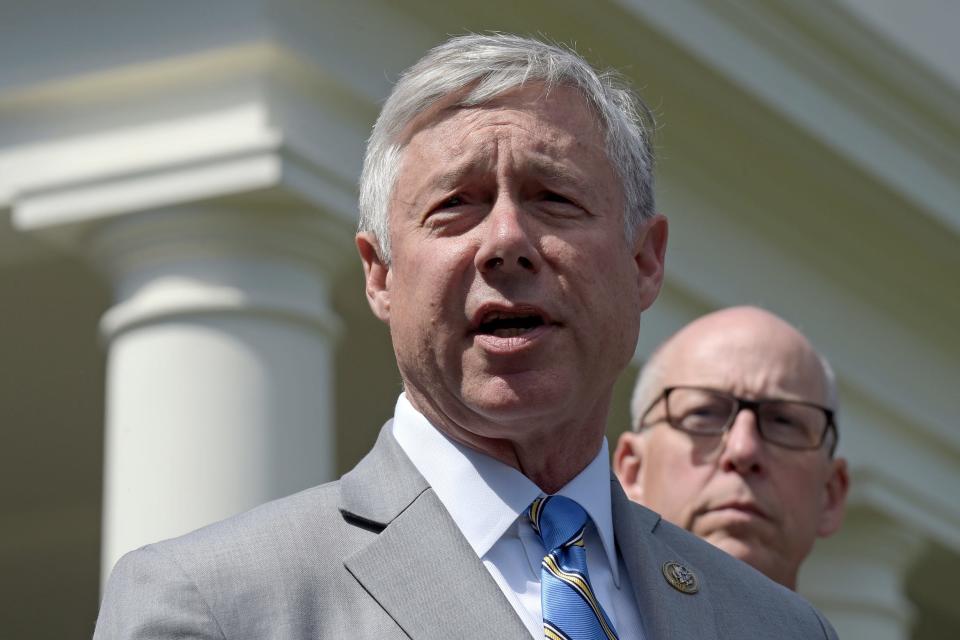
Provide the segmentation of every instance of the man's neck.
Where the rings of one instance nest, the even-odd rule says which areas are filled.
[[[465,427],[455,422],[437,406],[407,386],[406,394],[409,401],[434,427],[456,442],[482,453],[518,470],[533,482],[546,494],[553,494],[572,480],[594,459],[603,441],[607,402],[603,406],[602,415],[572,420],[557,419],[545,427],[531,426],[529,422],[512,429],[497,425],[489,429]],[[508,433],[508,437],[484,437],[483,433]]]

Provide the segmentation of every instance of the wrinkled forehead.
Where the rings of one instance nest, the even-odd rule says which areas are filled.
[[[578,96],[561,87],[545,96],[541,87],[532,86],[504,93],[481,105],[474,106],[453,102],[438,106],[415,123],[417,127],[408,132],[409,139],[400,157],[398,178],[392,197],[404,202],[414,202],[417,195],[433,190],[448,190],[470,178],[488,175],[498,166],[516,171],[515,177],[520,175],[558,181],[605,202],[609,207],[622,208],[622,184],[592,115]]]
[[[828,402],[827,383],[822,365],[811,345],[801,335],[783,331],[752,330],[748,327],[738,328],[734,327],[712,332],[696,332],[687,336],[682,336],[664,353],[663,368],[663,386],[686,385],[714,387],[748,397],[776,397],[810,401],[823,404]]]

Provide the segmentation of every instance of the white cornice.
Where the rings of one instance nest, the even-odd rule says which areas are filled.
[[[916,204],[954,234],[960,234],[960,162],[957,143],[960,138],[960,110],[956,107],[958,95],[952,87],[936,80],[881,41],[870,36],[857,21],[840,8],[823,3],[749,2],[710,3],[688,0],[649,2],[642,0],[617,0],[621,5],[655,27],[706,64],[783,115]]]
[[[26,118],[38,105],[58,103],[79,122],[89,111],[88,101],[104,92],[117,97],[117,119],[131,122],[108,128],[94,127],[48,141],[37,141],[0,148],[0,208],[9,207],[15,229],[40,233],[60,241],[73,242],[82,228],[92,222],[129,213],[266,190],[278,190],[345,220],[355,220],[355,186],[365,134],[376,107],[346,86],[336,84],[318,68],[290,52],[270,45],[255,44],[226,51],[207,52],[193,59],[149,63],[140,69],[122,69],[84,79],[73,79],[0,96],[6,107]],[[171,109],[155,109],[158,100],[170,101]],[[210,86],[197,90],[206,78]]]
[[[869,468],[856,475],[850,499],[851,506],[868,505],[900,523],[909,523],[910,528],[936,541],[946,547],[960,553],[960,514],[956,508],[941,501],[931,500],[930,492],[903,482],[892,473],[883,473]]]
[[[280,133],[266,126],[262,106],[250,104],[224,112],[88,136],[30,147],[0,156],[0,166],[8,165],[4,186],[14,210],[15,225],[25,230],[160,206],[184,200],[219,195],[241,189],[261,187],[276,179],[263,161],[280,148]]]

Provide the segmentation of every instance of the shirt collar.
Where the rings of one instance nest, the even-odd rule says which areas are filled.
[[[392,429],[393,436],[421,474],[426,479],[477,555],[482,558],[542,492],[535,484],[517,470],[491,457],[453,441],[437,429],[401,393],[396,404]],[[591,463],[557,493],[574,500],[586,510],[596,527],[610,566],[615,583],[619,586],[619,573],[612,522],[608,444],[605,437],[599,451]]]
[[[597,455],[585,468],[557,493],[573,500],[585,509],[595,525],[607,557],[615,585],[620,587],[619,564],[617,560],[612,517],[609,452],[607,439],[604,437]]]

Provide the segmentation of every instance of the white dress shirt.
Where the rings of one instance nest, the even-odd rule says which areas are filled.
[[[544,638],[540,592],[540,570],[545,551],[541,541],[530,525],[526,512],[532,501],[543,493],[536,485],[517,470],[490,457],[453,441],[438,430],[401,394],[396,405],[392,429],[393,436],[418,470],[422,474],[534,638]],[[640,615],[628,576],[616,551],[611,512],[608,446],[605,440],[591,463],[556,494],[575,500],[590,516],[585,539],[588,573],[595,593],[622,640],[643,638]]]

